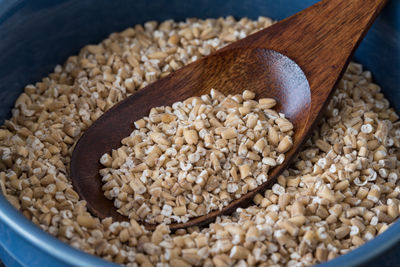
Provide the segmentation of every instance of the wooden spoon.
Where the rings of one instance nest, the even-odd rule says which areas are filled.
[[[274,183],[277,177],[288,165],[295,156],[301,145],[306,139],[317,119],[322,112],[346,68],[353,53],[370,26],[385,4],[387,0],[324,0],[282,21],[219,50],[211,55],[192,63],[144,88],[116,105],[100,117],[82,136],[76,145],[71,159],[71,178],[76,191],[85,200],[90,211],[99,218],[112,217],[117,221],[129,219],[118,213],[111,200],[106,199],[101,188],[102,183],[98,173],[101,167],[99,161],[103,154],[121,146],[121,140],[134,130],[133,122],[147,115],[152,107],[172,104],[190,97],[208,93],[212,87],[226,94],[237,94],[246,89],[256,92],[256,98],[271,97],[277,100],[277,110],[285,114],[294,124],[293,148],[286,153],[286,159],[283,164],[271,170],[269,174],[269,180],[222,209],[190,220],[186,223],[171,224],[170,229],[175,229],[208,224],[218,216],[232,213],[236,208],[248,206],[257,193],[262,193]],[[155,225],[144,225],[149,229],[154,229]]]

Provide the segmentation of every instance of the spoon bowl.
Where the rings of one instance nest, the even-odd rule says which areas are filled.
[[[278,176],[288,165],[301,147],[324,108],[341,76],[344,72],[355,49],[371,24],[385,4],[386,0],[324,0],[305,10],[220,50],[209,56],[192,63],[144,88],[116,105],[100,117],[82,136],[76,145],[71,160],[71,178],[76,191],[87,203],[88,209],[99,218],[112,217],[116,220],[128,220],[128,218],[118,213],[112,201],[105,198],[99,173],[101,166],[99,162],[100,157],[121,145],[120,141],[134,130],[133,122],[147,115],[152,107],[171,105],[175,102],[208,93],[213,87],[226,95],[240,94],[247,89],[256,92],[256,98],[271,97],[277,101],[277,111],[285,114],[294,126],[293,146],[285,155],[284,163],[270,171],[268,181],[232,202],[221,210],[217,210],[203,216],[194,218],[185,223],[175,223],[170,225],[171,230],[207,224],[220,215],[232,213],[236,208],[248,205],[257,193],[262,193],[273,184]],[[149,229],[154,229],[156,225],[143,224]]]
[[[176,72],[178,79],[174,79],[170,76],[157,81],[118,104],[103,115],[86,131],[79,141],[74,150],[71,173],[72,177],[80,177],[72,180],[79,194],[85,197],[89,209],[97,216],[103,218],[110,216],[117,220],[126,220],[127,218],[116,212],[113,202],[105,198],[103,194],[101,178],[98,172],[101,167],[98,159],[105,153],[119,147],[122,139],[130,134],[134,129],[133,122],[147,115],[151,108],[164,105],[171,105],[175,102],[184,100],[193,96],[198,96],[209,93],[212,87],[227,95],[241,94],[245,89],[249,89],[256,93],[257,98],[271,97],[277,100],[276,110],[286,115],[289,120],[293,122],[294,128],[293,144],[301,143],[306,124],[302,123],[310,117],[310,89],[307,79],[298,65],[287,57],[275,51],[260,48],[254,49],[237,48],[220,52],[205,58]],[[250,202],[257,193],[264,191],[273,181],[272,179],[248,194],[245,202],[241,199],[232,202],[222,210],[226,215],[237,207],[237,201],[243,202],[243,206]],[[186,227],[193,224],[199,225],[199,222],[194,219],[184,224],[173,224],[177,228]],[[270,177],[278,175],[285,168],[274,168],[270,173]],[[212,219],[219,210],[208,214]],[[295,149],[291,149],[287,154],[294,153]],[[203,220],[205,225],[208,221]]]

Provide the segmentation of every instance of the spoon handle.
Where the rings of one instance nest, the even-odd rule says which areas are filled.
[[[289,57],[299,65],[305,74],[309,83],[311,91],[311,113],[318,114],[343,74],[355,50],[377,16],[388,0],[323,0],[308,8],[245,39],[225,48],[248,47],[272,49]]]

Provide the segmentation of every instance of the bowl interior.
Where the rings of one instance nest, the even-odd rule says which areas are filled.
[[[198,17],[202,18],[232,15],[238,18],[246,16],[254,19],[261,15],[279,19],[284,18],[318,1],[315,0],[294,1],[290,0],[268,1],[254,0],[249,1],[229,0],[198,0],[161,0],[157,1],[135,0],[106,1],[84,0],[54,1],[50,0],[27,1],[2,0],[0,7],[0,122],[10,117],[13,103],[26,84],[33,83],[48,75],[56,65],[64,62],[68,56],[75,54],[86,44],[99,42],[112,32],[122,30],[127,27],[150,20],[161,21],[167,19],[183,20],[188,17]],[[398,87],[400,81],[400,1],[390,1],[383,13],[377,20],[356,52],[355,59],[372,72],[374,79],[382,88],[384,93],[396,110],[400,112],[400,91]],[[0,193],[0,210],[8,212],[0,213],[0,221],[5,227],[0,236],[0,244],[6,246],[9,255],[20,255],[21,244],[16,241],[17,237],[38,248],[38,264],[45,264],[50,252],[49,247],[57,247],[62,243],[53,238],[44,238],[47,234],[32,231],[30,238],[27,231],[20,231],[17,225],[24,225],[29,230],[28,224],[34,226],[13,210]],[[385,252],[385,262],[398,258],[399,251],[392,245],[400,240],[400,222],[397,222],[383,234],[355,251],[329,262],[327,266],[355,265],[369,261],[369,265],[379,265],[383,258],[377,257]],[[65,254],[55,258],[57,264],[66,263],[74,256],[84,259],[91,259],[90,255],[80,254],[74,255],[67,249]]]

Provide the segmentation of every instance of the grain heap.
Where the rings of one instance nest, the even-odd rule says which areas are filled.
[[[293,124],[283,116],[272,109],[276,103],[275,99],[265,98],[254,101],[255,93],[245,90],[242,95],[226,96],[213,88],[209,94],[190,98],[167,107],[152,108],[149,115],[135,122],[136,129],[127,137],[122,140],[122,146],[112,151],[111,155],[106,153],[99,160],[106,168],[99,170],[104,184],[105,196],[110,199],[114,199],[114,203],[120,213],[136,220],[142,220],[153,224],[177,222],[187,222],[189,218],[200,216],[228,205],[231,201],[238,198],[267,181],[269,169],[284,163],[284,153],[292,147]]]
[[[25,91],[16,101],[12,116],[0,130],[0,187],[6,198],[30,220],[46,231],[72,246],[111,261],[132,266],[242,266],[249,265],[272,266],[299,266],[316,264],[348,252],[385,231],[399,215],[399,151],[400,125],[398,117],[380,91],[380,87],[371,81],[371,72],[363,70],[361,65],[351,63],[329,104],[326,114],[292,166],[278,180],[272,189],[254,198],[255,204],[247,209],[239,209],[231,216],[222,217],[205,229],[193,228],[171,233],[166,225],[161,225],[153,232],[147,232],[134,218],[127,222],[114,222],[110,219],[100,220],[91,216],[86,209],[86,204],[73,189],[68,177],[69,163],[74,144],[85,129],[105,111],[134,91],[182,66],[227,44],[271,24],[271,19],[263,18],[253,21],[244,18],[238,21],[229,17],[203,20],[193,19],[178,23],[167,21],[159,24],[152,22],[130,28],[120,33],[114,33],[100,44],[85,47],[78,56],[71,56],[63,66],[57,66],[54,72],[40,82],[25,87]]]

